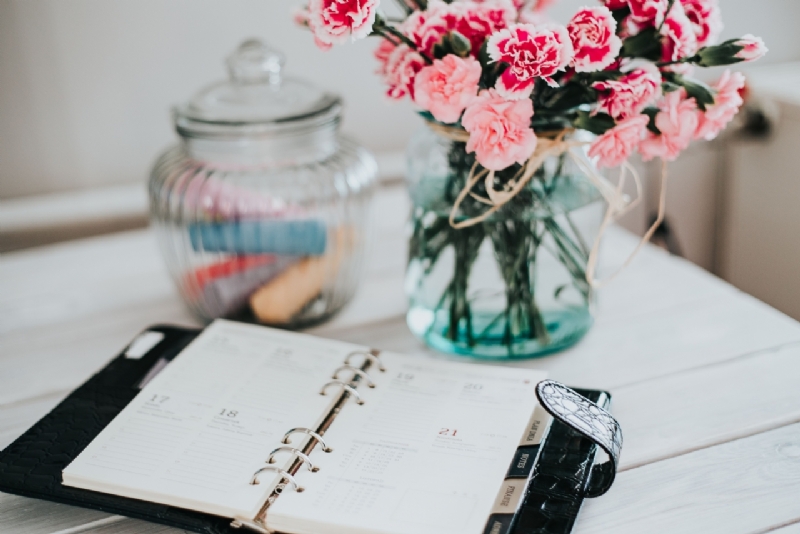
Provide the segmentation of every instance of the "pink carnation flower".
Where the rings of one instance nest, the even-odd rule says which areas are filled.
[[[697,129],[698,121],[697,107],[694,98],[686,98],[686,90],[680,89],[666,95],[659,106],[661,111],[656,115],[655,125],[661,133],[658,135],[648,131],[646,137],[640,144],[638,148],[644,161],[649,161],[655,157],[659,157],[667,161],[674,161],[678,156],[691,142]]]
[[[567,27],[574,51],[572,64],[577,72],[592,72],[601,70],[612,64],[618,55],[622,46],[622,41],[616,34],[617,25],[610,10],[605,6],[583,8],[574,15]]]
[[[663,21],[669,5],[669,0],[626,0],[631,12],[631,17],[633,21],[646,24],[652,26],[659,26]]]
[[[477,161],[486,169],[498,171],[506,168],[515,163],[524,163],[533,153],[537,144],[537,137],[529,125],[533,114],[533,106],[530,99],[511,101],[505,99],[496,91],[491,89],[484,91],[472,101],[466,110],[462,119],[462,126],[471,134],[466,146],[467,152],[475,152]]]
[[[558,86],[551,77],[567,66],[571,60],[573,54],[572,45],[566,28],[553,24],[544,25],[537,28],[529,24],[516,24],[509,28],[497,32],[488,40],[487,51],[494,62],[505,62],[509,65],[497,81],[496,88],[499,94],[508,99],[523,99],[531,95],[536,77],[542,77],[550,86]]]
[[[699,47],[710,45],[715,43],[723,28],[723,25],[718,0],[680,0],[685,13],[693,28],[697,43]]]
[[[601,92],[597,111],[605,113],[617,119],[631,117],[637,115],[655,99],[660,92],[661,76],[657,69],[651,66],[634,69],[617,80],[611,80],[596,82],[592,86]]]
[[[395,47],[387,56],[385,62],[380,70],[383,73],[385,81],[388,86],[387,95],[391,98],[396,99],[400,99],[409,94],[413,100],[414,96],[414,84],[416,75],[426,64],[424,60],[416,51],[412,50],[408,45],[403,44]],[[385,54],[387,50],[379,48],[376,53]]]
[[[728,69],[713,87],[716,91],[714,104],[707,107],[705,112],[699,111],[698,116],[699,123],[694,137],[709,140],[714,139],[728,124],[738,112],[743,102],[740,91],[745,87],[745,77],[739,72],[732,72]]]
[[[672,7],[667,16],[661,29],[661,33],[664,37],[662,56],[662,61],[676,61],[680,59],[694,55],[699,49],[696,36],[691,22],[686,15],[682,6],[678,1]]]
[[[371,33],[379,0],[310,0],[308,23],[318,42],[328,44],[341,44],[351,40],[365,38]]]
[[[636,115],[620,122],[616,126],[599,137],[592,144],[588,152],[589,157],[598,157],[598,167],[615,167],[620,165],[628,159],[640,142],[648,124],[649,117],[642,115]]]
[[[735,44],[743,47],[743,49],[736,54],[736,57],[746,62],[758,60],[766,54],[769,51],[764,42],[760,37],[756,37],[751,34],[748,34],[737,40]]]
[[[611,10],[615,10],[624,8],[628,6],[627,0],[600,0],[604,5]]]
[[[476,97],[482,70],[479,62],[471,56],[463,59],[455,55],[449,54],[440,60],[435,60],[433,64],[425,67],[417,74],[415,81],[414,95],[415,101],[421,108],[430,112],[436,120],[445,123],[455,123],[471,100]]]

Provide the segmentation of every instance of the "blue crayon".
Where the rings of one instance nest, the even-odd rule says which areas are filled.
[[[310,219],[291,220],[275,219],[269,220],[203,223],[196,223],[189,226],[188,230],[192,246],[195,251],[221,252],[241,254],[273,254],[299,256],[318,256],[325,253],[327,237],[326,225],[321,221]]]

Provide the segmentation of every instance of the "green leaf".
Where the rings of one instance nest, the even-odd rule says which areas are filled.
[[[488,52],[488,38],[483,44],[479,50],[478,59],[482,67],[485,69],[494,62]]]
[[[693,97],[696,101],[699,108],[705,112],[707,105],[713,105],[715,101],[714,94],[711,88],[702,82],[694,80],[684,80],[683,85],[687,92],[688,96]]]
[[[631,14],[630,8],[626,6],[626,7],[612,11],[612,15],[615,20],[617,24],[617,33],[619,34],[625,28],[623,23],[627,17]]]
[[[677,84],[667,81],[662,83],[662,89],[664,93],[668,93],[673,92],[679,89],[680,89],[681,86]]]
[[[684,87],[688,96],[694,98],[699,108],[704,111],[708,105],[713,105],[715,101],[713,91],[709,86],[698,80],[688,79],[676,73],[664,73],[664,77],[667,83]]]
[[[624,40],[621,55],[623,57],[638,57],[648,59],[654,61],[658,61],[661,57],[662,49],[661,38],[656,29],[651,27],[646,29],[635,35]]]
[[[655,121],[657,114],[661,111],[657,108],[653,107],[650,107],[643,110],[643,114],[648,116],[650,120],[647,126],[648,130],[657,135],[661,135],[661,132],[656,125]]]
[[[614,127],[616,123],[612,117],[604,113],[599,113],[592,115],[586,111],[579,111],[577,117],[573,122],[573,126],[576,128],[586,130],[597,135],[601,135]]]
[[[482,72],[479,87],[482,89],[486,89],[494,87],[499,76],[507,69],[509,65],[503,62],[495,62],[489,55],[487,50],[488,38],[482,46],[479,52],[478,57],[480,63],[482,67]]]
[[[545,109],[551,112],[564,113],[579,107],[584,104],[590,104],[597,101],[597,91],[591,87],[578,83],[570,82],[561,87],[555,88],[547,86],[543,87],[537,107],[537,112]]]

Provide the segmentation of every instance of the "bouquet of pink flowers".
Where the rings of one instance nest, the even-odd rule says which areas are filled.
[[[619,166],[636,150],[647,160],[657,157],[672,161],[695,139],[713,139],[735,115],[742,103],[743,75],[727,72],[711,87],[689,77],[694,67],[727,65],[760,58],[767,50],[762,40],[751,35],[715,44],[723,25],[717,0],[603,0],[604,5],[581,8],[565,26],[548,20],[543,10],[554,0],[487,0],[483,1],[397,0],[406,17],[392,20],[380,14],[380,0],[311,0],[298,19],[312,30],[317,45],[324,48],[373,35],[384,39],[375,53],[391,99],[409,98],[438,122],[458,125],[469,133],[468,152],[474,152],[479,164],[488,170],[500,170],[529,159],[537,147],[537,132],[568,127],[586,130],[598,135],[588,151],[601,167]]]
[[[728,71],[711,87],[691,77],[694,68],[726,65],[758,59],[767,51],[761,39],[750,35],[717,44],[722,25],[718,0],[602,0],[602,5],[581,8],[565,26],[549,20],[544,10],[554,0],[395,0],[393,16],[380,10],[379,0],[312,0],[298,14],[298,21],[309,28],[321,49],[374,35],[382,40],[375,53],[390,98],[411,98],[436,136],[412,145],[409,176],[414,204],[407,285],[411,302],[407,322],[414,332],[438,349],[487,357],[524,357],[561,349],[577,341],[589,329],[598,246],[605,226],[631,206],[621,192],[627,171],[639,179],[627,161],[636,151],[646,160],[672,161],[695,139],[714,139],[743,105],[744,76]],[[579,210],[602,197],[609,203],[605,218],[591,243],[577,221]],[[490,254],[497,275],[474,274],[473,268],[482,254]],[[595,167],[621,167],[619,184],[611,185]],[[659,214],[641,244],[650,238],[664,214],[664,174]],[[503,286],[488,287],[487,279],[499,277]]]

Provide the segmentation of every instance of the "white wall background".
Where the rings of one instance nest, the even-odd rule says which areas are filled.
[[[374,73],[375,62],[370,55],[375,42],[361,42],[324,53],[317,50],[304,30],[294,27],[289,13],[294,0],[0,0],[0,199],[28,195],[145,180],[150,165],[159,151],[175,140],[168,113],[170,106],[183,100],[208,83],[225,76],[223,59],[244,37],[257,36],[282,49],[288,56],[287,71],[342,94],[348,104],[344,129],[376,152],[400,151],[418,122],[408,103],[388,102]],[[800,0],[720,0],[727,26],[724,37],[752,33],[764,36],[771,50],[767,60],[775,62],[800,59]],[[565,0],[553,11],[556,18],[566,22],[571,11],[589,0]]]

